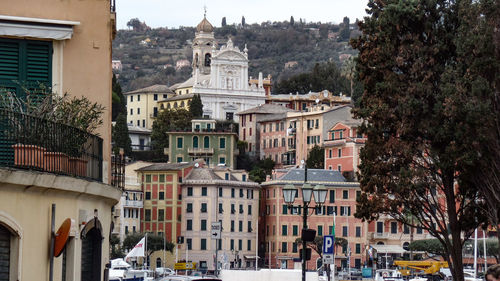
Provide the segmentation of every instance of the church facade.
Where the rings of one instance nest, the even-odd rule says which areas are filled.
[[[248,51],[246,45],[243,51],[234,45],[231,39],[219,49],[217,49],[217,44],[214,34],[213,27],[205,17],[198,25],[192,47],[193,51],[193,76],[185,82],[183,86],[192,86],[192,94],[199,94],[203,104],[203,117],[208,118],[222,120],[233,120],[238,123],[238,117],[237,112],[249,109],[265,103],[266,98],[261,72],[259,76],[258,84],[249,85],[248,66]]]

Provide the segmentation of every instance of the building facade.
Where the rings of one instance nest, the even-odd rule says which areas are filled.
[[[181,253],[185,253],[184,259],[197,263],[200,269],[215,270],[214,257],[217,251],[218,269],[241,268],[255,268],[257,239],[258,203],[259,185],[248,180],[248,175],[245,171],[219,167],[215,168],[208,168],[201,165],[192,170],[182,185],[182,193],[183,199],[182,204],[183,218],[181,228],[185,243],[183,244]],[[222,224],[221,239],[212,239],[211,224],[218,222]]]
[[[237,142],[237,134],[230,129],[224,130],[215,130],[216,120],[194,119],[192,122],[192,130],[189,132],[168,132],[169,139],[168,158],[171,163],[178,163],[192,161],[199,158],[203,159],[207,166],[213,167],[219,165],[226,166],[232,168],[236,167],[236,158],[238,151],[236,146]]]
[[[144,195],[144,200],[143,209],[140,214],[141,220],[141,232],[148,232],[160,235],[164,235],[166,240],[176,244],[177,238],[181,233],[181,203],[182,197],[181,188],[181,184],[193,167],[194,163],[157,163],[136,170],[141,184],[141,189]]]
[[[300,189],[304,183],[304,169],[289,169],[287,170],[277,170],[271,180],[262,183],[260,212],[264,217],[261,224],[263,235],[259,242],[266,255],[261,254],[270,268],[301,269],[301,260],[298,255],[302,246],[295,241],[300,237],[303,226],[302,221],[302,196]],[[335,229],[335,236],[347,239],[347,244],[336,249],[336,266],[345,268],[350,260],[350,267],[360,268],[366,257],[366,247],[368,243],[368,224],[354,217],[357,196],[361,193],[358,182],[346,182],[345,178],[338,172],[318,169],[307,169],[307,182],[313,186],[318,185],[324,185],[328,191],[326,201],[320,209],[309,210],[308,223],[308,228],[315,229],[317,236],[329,235],[333,233],[334,213],[336,214]],[[288,184],[294,185],[299,191],[295,201],[291,207],[284,203],[282,188]],[[312,251],[312,257],[307,263],[307,269],[314,270],[322,265],[318,254]],[[311,199],[310,207],[314,207],[316,203]]]
[[[56,171],[55,165],[49,165],[46,156],[51,157],[58,153],[47,146],[42,146],[43,138],[25,139],[21,146],[31,147],[38,146],[38,153],[30,156],[39,160],[35,162],[19,161],[9,141],[5,137],[10,134],[3,134],[2,157],[0,168],[0,280],[49,280],[51,257],[51,247],[52,231],[56,231],[63,225],[68,238],[64,248],[58,257],[53,257],[53,280],[103,280],[105,265],[109,259],[109,234],[111,230],[111,208],[119,201],[122,191],[111,184],[111,63],[111,42],[116,31],[114,6],[108,1],[63,2],[54,0],[22,1],[7,0],[2,2],[0,17],[0,88],[20,97],[25,97],[25,86],[34,91],[50,88],[57,96],[66,93],[71,97],[84,97],[105,107],[102,125],[96,130],[100,137],[87,136],[96,141],[90,146],[96,151],[88,154],[96,157],[80,162],[85,164],[78,172],[72,171],[68,162],[60,161]],[[56,131],[53,124],[37,118],[36,130],[32,122],[22,127],[31,131],[39,130],[61,138],[60,148],[70,145],[68,138],[62,138],[76,131],[59,123]],[[15,135],[16,130],[5,125],[8,119],[17,120],[3,111],[1,117],[4,131],[8,130]],[[24,115],[23,120],[30,120],[30,116]]]
[[[324,105],[328,107],[338,106],[343,105],[349,105],[351,102],[351,98],[341,94],[337,96],[333,93],[327,90],[319,92],[311,92],[304,94],[295,93],[274,95],[268,95],[266,99],[266,104],[275,104],[279,105],[298,111],[302,112],[306,112],[310,108],[314,106],[320,105]]]
[[[127,101],[127,123],[139,127],[151,130],[154,121],[160,109],[158,101],[169,98],[174,95],[173,91],[168,87],[164,85],[154,85],[149,87],[128,92],[123,94]]]
[[[352,119],[345,121],[339,122],[330,129],[324,141],[325,153],[325,169],[332,170],[336,170],[343,173],[346,177],[348,173],[350,178],[354,178],[358,169],[360,162],[360,151],[366,141],[366,137],[359,133],[358,128],[361,124],[361,121]]]

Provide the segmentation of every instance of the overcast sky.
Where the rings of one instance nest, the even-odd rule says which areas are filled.
[[[228,24],[239,23],[244,15],[247,24],[269,21],[288,21],[292,15],[297,23],[301,17],[308,22],[330,22],[337,23],[342,22],[343,16],[348,16],[353,23],[356,18],[362,19],[366,14],[365,10],[368,0],[116,0],[117,18],[117,29],[127,29],[126,23],[132,18],[138,18],[149,26],[154,27],[161,27],[176,28],[180,26],[195,26],[203,19],[204,7],[207,6],[207,19],[215,26],[221,26],[221,18],[225,16]]]

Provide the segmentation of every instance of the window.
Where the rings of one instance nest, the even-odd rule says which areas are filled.
[[[351,207],[349,206],[341,206],[340,209],[340,216],[350,216],[351,214]]]
[[[128,234],[129,233],[128,226],[125,226],[125,234]]]
[[[252,232],[252,230],[253,230],[251,225],[251,221],[248,221],[247,224],[247,230],[248,232]]]
[[[238,242],[238,249],[241,251],[243,247],[242,246],[243,242],[242,244],[242,239],[239,239]]]
[[[188,250],[192,250],[192,240],[191,238],[187,238],[186,241],[187,246]]]
[[[342,170],[342,166],[340,165],[339,166],[338,164],[337,169],[340,173]]]
[[[282,236],[284,236],[288,235],[287,230],[287,225],[282,225]]]
[[[329,153],[329,157],[327,158],[332,158],[332,149],[329,149],[328,152]]]
[[[151,175],[149,174],[147,175],[146,176],[146,182],[149,183],[151,182]]]
[[[219,157],[219,164],[226,164],[225,157]]]
[[[183,138],[181,137],[177,137],[177,148],[183,148]]]
[[[244,181],[245,182],[247,178],[247,177],[244,173],[242,176],[242,181]]]
[[[193,210],[192,206],[192,203],[187,203],[186,213],[187,212],[188,213],[192,213],[192,208]]]
[[[187,196],[193,196],[193,188],[192,187],[188,187],[187,190]]]
[[[146,209],[145,212],[145,221],[151,221],[151,209]]]
[[[298,247],[297,243],[294,242],[292,245],[292,251],[293,253],[297,253],[298,251]]]
[[[158,113],[158,109],[159,108],[155,107],[153,109],[153,116],[156,117],[157,117]]]
[[[133,95],[131,95],[130,98],[130,102],[133,102]]]
[[[162,192],[159,192],[159,200],[164,200],[164,194],[166,193]]]
[[[219,203],[219,213],[221,213],[222,215],[223,211],[223,204],[221,203]]]
[[[140,101],[140,95],[137,96],[137,101]]]
[[[329,200],[330,203],[334,203],[335,201],[335,190],[330,190],[329,193],[330,193]]]
[[[423,232],[422,228],[421,227],[417,227],[416,232],[418,234],[422,234]]]
[[[382,222],[377,222],[377,233],[382,233],[384,232],[383,227],[384,229],[384,223]]]
[[[292,228],[292,235],[294,236],[298,236],[298,225],[293,225]]]
[[[140,108],[137,108],[137,113],[139,116],[140,112]]]
[[[355,233],[356,237],[361,237],[361,227],[360,226],[356,226],[355,231],[356,229],[356,235]]]
[[[252,205],[248,205],[248,215],[251,215],[252,213]]]
[[[391,232],[392,234],[396,234],[397,232],[397,222],[391,222]]]
[[[153,98],[156,102],[158,99],[158,95],[156,94],[155,95],[154,93]]]
[[[236,213],[235,206],[234,204],[231,204],[231,214],[235,214]]]
[[[140,120],[137,120],[137,125],[139,128],[140,124]]]
[[[210,137],[206,136],[204,138],[204,148],[209,148],[210,143],[209,138]]]
[[[243,205],[241,203],[239,206],[239,213],[242,214],[244,213]]]
[[[186,229],[187,231],[191,231],[192,229],[192,221],[193,220],[189,219],[186,221]]]
[[[207,196],[207,187],[202,187],[201,192],[201,196]]]
[[[239,194],[240,198],[243,198],[244,197],[244,193],[243,189],[239,189]]]
[[[219,187],[218,192],[219,190],[219,197],[223,197],[223,191],[222,187]]]
[[[234,239],[231,239],[230,242],[230,250],[234,250]]]
[[[231,220],[230,229],[231,232],[234,232],[235,230],[235,224],[234,220]]]
[[[323,226],[322,225],[318,225],[318,230],[317,235],[319,236],[323,236]]]
[[[288,213],[288,207],[285,203],[282,208],[282,214],[285,215]]]
[[[348,199],[349,198],[349,194],[348,190],[343,190],[343,199]]]
[[[361,244],[357,243],[355,245],[355,252],[356,254],[360,254],[361,252]]]
[[[202,231],[206,231],[207,229],[207,220],[201,220],[201,224],[200,229]]]
[[[201,211],[202,213],[206,213],[207,211],[207,203],[201,203]]]
[[[344,237],[348,237],[348,226],[343,226],[342,229],[342,236]]]
[[[198,136],[194,136],[193,139],[193,148],[198,148]]]
[[[283,253],[287,253],[287,242],[282,242],[281,248],[281,252]]]
[[[231,188],[231,198],[234,198],[235,196],[235,189],[233,188]],[[229,175],[227,172],[226,175],[226,181],[229,177]]]
[[[222,137],[219,139],[219,148],[221,149],[225,149],[226,145],[226,138]]]
[[[177,163],[179,163],[183,162],[183,157],[177,157]]]
[[[239,221],[239,232],[243,232],[243,221]]]
[[[247,240],[247,251],[251,251],[251,240]]]
[[[341,158],[342,156],[342,149],[338,149],[338,158]]]
[[[151,192],[146,192],[145,199],[147,200],[151,200]]]
[[[358,200],[359,199],[361,195],[361,191],[356,191],[356,200]]]
[[[201,244],[200,249],[202,250],[206,250],[206,248],[207,240],[203,238],[201,240]]]
[[[130,108],[130,115],[133,115],[133,108]]]
[[[159,177],[159,182],[165,182],[165,175],[164,174],[160,174]]]
[[[409,234],[410,233],[410,229],[408,225],[405,224],[403,227],[404,234]]]
[[[252,128],[249,128],[249,136],[252,136]]]
[[[158,221],[160,222],[164,221],[164,214],[165,210],[161,209],[159,209],[158,212]]]

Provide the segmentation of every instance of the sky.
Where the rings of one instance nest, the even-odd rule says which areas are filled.
[[[196,26],[203,17],[205,5],[207,12],[207,19],[215,26],[220,28],[222,17],[226,17],[227,24],[240,23],[243,15],[247,24],[258,23],[266,21],[289,21],[292,15],[297,23],[301,18],[308,22],[325,22],[340,23],[345,16],[349,17],[352,23],[357,18],[362,19],[366,14],[365,10],[369,0],[116,0],[117,18],[117,29],[127,29],[126,23],[132,18],[138,18],[152,28],[161,27],[176,28],[180,26]]]

